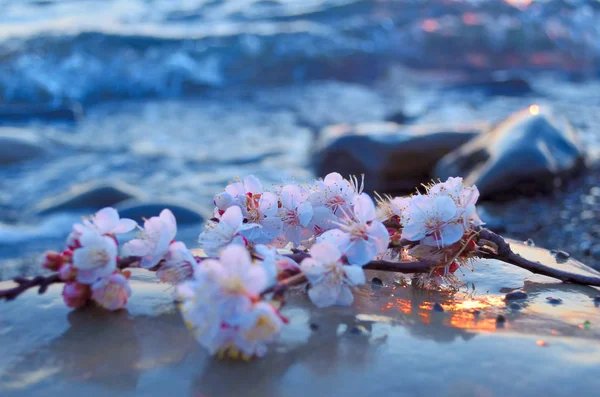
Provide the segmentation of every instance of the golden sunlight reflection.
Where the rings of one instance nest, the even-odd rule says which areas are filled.
[[[526,8],[530,5],[532,4],[533,0],[503,0],[507,3],[517,8],[522,9],[522,10]]]
[[[482,332],[493,332],[497,329],[496,318],[499,309],[504,310],[505,302],[502,296],[487,295],[475,296],[462,293],[460,294],[439,296],[435,299],[421,299],[425,297],[416,296],[411,299],[400,298],[396,296],[380,308],[387,314],[392,315],[394,310],[425,324],[429,324],[435,321],[436,316],[446,325],[459,329],[470,330]],[[438,313],[433,310],[435,302],[439,302],[445,313]]]
[[[540,109],[538,105],[534,104],[529,107],[529,112],[533,115],[538,115],[540,111]]]

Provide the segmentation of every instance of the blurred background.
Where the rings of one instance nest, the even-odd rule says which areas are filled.
[[[165,205],[175,210],[185,241],[193,248],[203,219],[210,215],[213,196],[235,177],[256,174],[265,184],[307,180],[331,172],[366,174],[367,189],[402,195],[431,178],[461,176],[480,187],[482,194],[481,216],[494,231],[551,249],[562,250],[589,265],[600,264],[600,0],[4,0],[0,0],[0,281],[21,272],[38,272],[37,259],[45,249],[60,249],[73,221],[102,207],[115,206],[127,217],[153,216]]]

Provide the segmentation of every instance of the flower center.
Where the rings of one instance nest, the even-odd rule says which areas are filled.
[[[99,249],[93,249],[91,252],[91,260],[95,267],[99,267],[107,265],[110,260],[110,256],[109,255],[105,250]]]
[[[300,225],[300,221],[299,220],[298,215],[295,211],[291,210],[287,210],[281,217],[283,223],[290,225]]]
[[[249,341],[264,340],[268,340],[271,336],[277,332],[277,327],[273,323],[270,318],[266,315],[262,315],[258,317],[258,318],[256,323],[254,327],[246,332],[245,331],[245,336]]]

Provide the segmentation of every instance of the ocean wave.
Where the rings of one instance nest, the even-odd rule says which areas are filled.
[[[11,2],[3,4],[7,12],[0,19],[0,103],[59,105],[72,102],[87,103],[119,98],[179,97],[201,93],[208,88],[242,85],[277,85],[323,79],[371,81],[385,74],[390,64],[401,62],[416,67],[489,71],[501,69],[556,69],[586,75],[597,73],[600,57],[599,11],[588,4],[577,8],[550,3],[522,10],[507,2],[458,2],[389,0],[269,1],[199,0],[180,3],[157,1],[109,0],[103,8],[93,1],[72,2],[67,0],[44,2],[24,2],[20,7]]]

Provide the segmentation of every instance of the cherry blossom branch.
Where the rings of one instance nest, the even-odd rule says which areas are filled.
[[[533,273],[544,275],[564,281],[579,284],[595,286],[600,286],[600,277],[588,276],[569,272],[545,265],[539,262],[534,262],[526,259],[512,251],[509,244],[499,235],[485,228],[479,228],[478,242],[483,246],[478,254],[480,257],[500,260],[527,270]]]
[[[18,284],[18,286],[4,290],[0,290],[0,299],[5,299],[8,301],[13,300],[26,291],[31,288],[39,287],[38,291],[39,295],[45,293],[48,288],[51,284],[65,282],[59,278],[58,274],[54,274],[46,277],[42,276],[37,276],[33,278],[19,277],[14,278],[13,281]]]
[[[8,301],[13,300],[26,291],[32,288],[39,287],[38,293],[41,294],[45,293],[51,284],[64,283],[65,281],[61,279],[57,273],[45,277],[43,276],[37,276],[31,279],[24,277],[17,277],[11,280],[18,284],[18,286],[0,291],[0,299],[5,299]],[[121,270],[132,267],[141,259],[138,257],[126,257],[124,258],[120,258],[117,264],[117,268]]]

